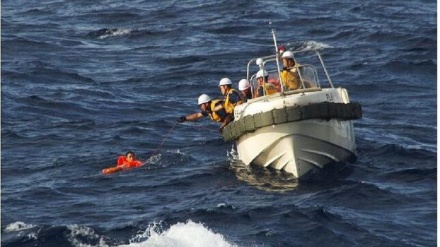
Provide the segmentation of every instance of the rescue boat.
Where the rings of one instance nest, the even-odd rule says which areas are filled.
[[[362,117],[361,105],[355,102],[351,102],[347,90],[340,87],[334,87],[323,61],[319,49],[310,48],[291,51],[296,62],[295,68],[298,74],[301,86],[297,89],[289,91],[282,86],[280,74],[280,52],[277,45],[274,30],[273,36],[276,53],[273,55],[251,59],[247,65],[247,78],[250,83],[253,92],[257,89],[256,72],[263,70],[268,72],[268,83],[272,83],[279,88],[279,92],[251,99],[245,103],[234,107],[234,121],[225,127],[222,134],[225,141],[234,141],[239,159],[246,165],[253,164],[285,171],[297,178],[301,178],[308,174],[314,173],[333,163],[343,163],[356,160],[357,155],[353,121]]]

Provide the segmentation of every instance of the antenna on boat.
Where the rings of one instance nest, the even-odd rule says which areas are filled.
[[[280,71],[281,73],[279,62],[279,53],[276,37],[275,33],[275,29],[273,29],[271,30],[274,43],[276,54],[275,52],[276,56],[276,62],[278,73],[279,81],[281,82],[282,78],[281,80],[281,75]],[[284,87],[281,87],[281,91],[283,94],[284,90]],[[271,23],[272,22],[268,23],[271,24]]]

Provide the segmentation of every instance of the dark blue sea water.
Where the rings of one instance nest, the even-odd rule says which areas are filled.
[[[242,247],[313,246],[437,246],[437,35],[436,2],[432,0],[390,1],[369,0],[275,1],[270,0],[166,1],[2,0],[1,28],[1,246],[238,246]],[[363,104],[363,118],[354,122],[359,156],[355,162],[332,168],[312,180],[298,181],[287,174],[251,166],[245,167],[231,158],[232,144],[224,142],[217,130],[218,125],[206,119],[193,123],[175,124],[179,116],[198,111],[197,98],[203,92],[219,98],[218,80],[227,76],[236,83],[245,76],[248,59],[274,53],[270,30],[275,28],[279,44],[292,43],[320,48],[334,85],[347,88],[352,100]],[[102,169],[114,165],[118,156],[129,150],[135,151],[140,159],[149,161],[145,167],[106,176],[101,174]]]

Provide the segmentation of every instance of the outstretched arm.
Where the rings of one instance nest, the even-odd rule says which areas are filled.
[[[180,117],[178,120],[178,122],[193,121],[197,120],[198,119],[203,117],[203,114],[199,112],[198,113],[194,113],[189,115]]]

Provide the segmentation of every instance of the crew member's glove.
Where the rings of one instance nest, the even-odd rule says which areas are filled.
[[[186,121],[186,119],[187,121],[186,116],[181,116],[177,121],[181,123]]]

